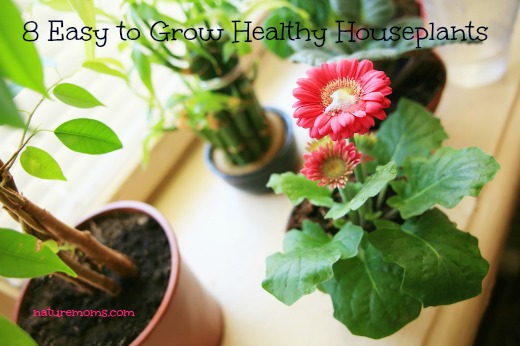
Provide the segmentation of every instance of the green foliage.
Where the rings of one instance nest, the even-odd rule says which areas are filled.
[[[33,42],[27,41],[23,39],[24,37],[28,40],[34,39],[30,34],[24,35],[24,23],[19,12],[14,3],[10,0],[4,0],[2,6],[2,19],[0,23],[0,76],[3,76],[22,86],[27,87],[45,95],[47,90],[44,85],[43,68],[36,49]],[[26,29],[33,29],[30,26]]]
[[[368,153],[377,158],[378,162],[382,163],[390,161],[395,161],[399,166],[403,165],[406,158],[413,157],[423,157],[427,156],[434,150],[439,148],[447,136],[438,118],[434,117],[428,110],[418,103],[405,99],[401,99],[395,112],[389,115],[387,119],[382,123],[380,128],[377,133],[377,140],[373,148]]]
[[[2,344],[5,346],[37,346],[37,343],[32,339],[30,335],[21,328],[14,323],[10,321],[6,318],[0,315],[0,334],[2,337]]]
[[[397,195],[388,200],[388,204],[398,210],[404,219],[421,214],[436,204],[439,204],[447,208],[454,208],[464,196],[477,196],[485,184],[494,178],[499,166],[494,158],[484,153],[481,149],[474,147],[457,150],[447,147],[442,147],[430,158],[414,158],[406,161],[404,167],[404,174],[408,180],[393,181],[391,185]]]
[[[499,167],[494,158],[473,147],[456,150],[440,146],[447,136],[438,119],[417,103],[402,98],[395,112],[384,121],[376,135],[355,136],[355,142],[365,157],[355,169],[356,182],[350,181],[333,196],[341,198],[341,202],[333,201],[330,192],[321,196],[316,183],[294,174],[273,175],[270,184],[277,193],[285,193],[296,205],[306,198],[312,204],[330,208],[326,216],[335,218],[330,224],[341,231],[356,229],[355,241],[348,242],[351,247],[358,243],[357,249],[350,248],[348,259],[338,253],[335,246],[339,232],[333,237],[335,229],[327,228],[327,234],[316,224],[304,221],[304,231],[293,230],[285,235],[284,254],[278,253],[268,258],[264,288],[286,304],[291,304],[305,294],[312,292],[317,288],[330,294],[334,308],[334,317],[344,324],[353,334],[381,338],[392,334],[417,317],[422,307],[450,304],[479,295],[482,288],[482,281],[488,270],[488,263],[481,256],[476,238],[458,229],[435,205],[452,208],[465,196],[477,196],[485,184],[493,178]],[[326,197],[325,203],[315,196]]]
[[[48,247],[36,238],[30,235],[17,232],[13,230],[0,228],[0,275],[5,277],[18,278],[31,278],[46,275],[55,272],[62,272],[74,277],[77,275]]]
[[[54,158],[50,154],[43,150],[32,146],[27,146],[20,156],[20,164],[25,171],[31,175],[42,179],[59,180],[66,180],[61,168]]]
[[[277,253],[267,258],[267,275],[262,284],[265,289],[287,305],[291,305],[304,295],[314,292],[317,286],[321,283],[333,277],[332,265],[341,259],[349,258],[356,255],[358,246],[363,234],[363,229],[348,222],[333,238],[326,234],[318,224],[307,221],[303,225],[303,230],[292,230],[287,234],[284,247],[285,253]]]
[[[74,107],[81,108],[92,108],[98,106],[103,106],[103,104],[87,90],[77,85],[69,83],[61,83],[56,86],[53,91],[54,96],[64,103]]]
[[[369,234],[369,240],[383,255],[385,261],[395,263],[404,268],[405,272],[404,279],[401,287],[403,291],[420,300],[424,307],[450,304],[476,296],[481,293],[481,283],[488,270],[488,263],[481,257],[477,239],[469,234],[458,230],[445,214],[437,209],[428,211],[419,217],[408,220],[402,225],[387,221],[376,223],[377,231]]]
[[[4,80],[0,77],[0,125],[6,125],[18,128],[22,128],[26,125],[18,112],[12,98],[11,93],[9,89]]]
[[[338,0],[330,0],[331,7],[338,18],[345,18],[351,21],[367,24],[371,26],[378,26],[389,21],[393,16],[395,11],[395,7],[392,0],[350,0],[347,6],[344,1]]]
[[[371,197],[376,195],[392,180],[396,177],[397,169],[395,162],[391,161],[384,166],[380,166],[376,168],[376,172],[372,175],[363,183],[361,188],[353,198],[347,201],[340,203],[334,203],[332,207],[325,217],[330,218],[337,219],[346,215],[351,210],[356,210],[362,206]]]
[[[291,201],[295,205],[301,203],[304,199],[308,199],[312,203],[316,205],[331,207],[333,203],[332,192],[326,187],[319,187],[316,182],[308,180],[302,175],[289,172],[281,174],[272,174],[266,186],[273,189],[276,194],[285,194]]]
[[[54,133],[62,143],[70,149],[77,152],[94,155],[102,154],[114,151],[122,148],[122,144],[115,132],[109,127],[103,123],[94,119],[78,118],[66,122],[58,126],[54,131]]]
[[[403,277],[403,270],[398,265],[383,261],[382,255],[369,244],[363,240],[358,256],[349,259],[338,261],[333,267],[334,277],[323,284],[324,289],[330,294],[334,308],[334,317],[345,325],[353,334],[367,336],[378,339],[392,334],[414,319],[418,317],[421,307],[421,303],[400,289]]]

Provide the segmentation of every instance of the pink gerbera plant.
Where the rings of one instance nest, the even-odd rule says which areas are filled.
[[[373,63],[368,60],[346,59],[338,62],[325,63],[318,67],[311,68],[307,73],[308,78],[303,78],[296,81],[299,86],[292,93],[299,100],[293,105],[295,109],[294,116],[299,126],[310,129],[310,137],[319,139],[329,135],[332,140],[351,138],[355,133],[364,134],[375,124],[374,117],[383,121],[386,117],[384,109],[390,106],[390,101],[386,96],[391,93],[390,80],[383,71],[373,70]]]
[[[345,140],[340,140],[335,142],[329,141],[307,154],[304,155],[304,167],[300,172],[310,180],[317,181],[319,186],[328,185],[330,189],[339,188],[344,187],[349,177],[353,172],[356,165],[360,162],[361,154],[357,152],[353,143],[349,143]]]

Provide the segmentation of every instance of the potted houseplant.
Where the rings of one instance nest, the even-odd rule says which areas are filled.
[[[424,31],[416,32],[410,35],[403,35],[404,31],[410,29],[424,28],[425,24],[420,15],[420,8],[415,0],[354,0],[346,2],[331,0],[315,4],[309,12],[309,17],[307,21],[291,9],[286,8],[273,11],[266,20],[267,25],[278,21],[307,22],[309,26],[318,30],[325,28],[323,41],[303,40],[268,42],[267,48],[277,55],[296,61],[316,66],[329,61],[351,58],[372,60],[377,69],[382,70],[392,79],[393,92],[389,97],[392,103],[389,111],[393,111],[399,97],[406,97],[425,105],[433,112],[440,100],[446,80],[446,71],[443,61],[431,50],[437,46],[461,41],[461,37],[457,36],[449,40],[424,39]],[[293,5],[308,9],[304,2],[295,0]],[[392,35],[388,35],[391,29]]]
[[[152,135],[166,131],[188,128],[209,144],[204,155],[209,168],[232,185],[251,192],[266,192],[265,184],[271,173],[297,169],[299,163],[290,122],[287,117],[276,110],[263,108],[257,100],[252,83],[252,75],[240,65],[240,57],[250,52],[249,42],[234,42],[230,34],[233,25],[232,21],[246,16],[251,12],[242,13],[232,1],[201,0],[190,2],[178,2],[171,15],[164,14],[170,12],[162,8],[160,2],[151,3],[143,0],[125,2],[127,12],[125,17],[128,27],[136,28],[143,34],[130,45],[132,61],[141,80],[146,88],[154,123]],[[151,72],[156,70],[172,74],[179,85],[166,103],[158,98],[157,87],[152,83]]]
[[[26,172],[37,178],[65,180],[64,173],[55,159],[43,149],[31,145],[33,138],[51,132],[66,147],[76,152],[95,155],[108,153],[121,148],[122,144],[113,130],[103,123],[94,119],[80,118],[69,120],[52,130],[35,125],[39,106],[52,97],[67,105],[80,108],[89,108],[101,105],[98,99],[82,87],[60,80],[49,88],[45,86],[42,64],[33,43],[21,40],[24,26],[19,11],[10,0],[2,5],[7,18],[0,26],[0,42],[10,44],[3,48],[0,60],[0,124],[19,130],[21,141],[10,157],[0,159],[0,202],[3,208],[20,226],[23,233],[10,229],[0,228],[0,276],[21,278],[47,276],[30,281],[24,290],[15,321],[22,324],[41,345],[56,342],[66,344],[87,342],[89,333],[97,334],[98,342],[137,345],[177,342],[189,345],[209,344],[218,345],[222,334],[222,320],[218,304],[209,296],[182,262],[170,229],[164,219],[151,207],[138,203],[112,205],[74,227],[67,225],[20,193],[11,172],[11,167],[18,161]],[[27,116],[21,116],[13,100],[7,81],[32,89],[41,94],[41,99]],[[118,333],[103,331],[105,309],[127,309],[138,318],[120,319],[119,326],[111,325]],[[0,321],[1,335],[16,338],[7,342],[31,342],[27,335],[2,317]],[[56,323],[56,317],[68,317],[69,334]],[[88,324],[94,331],[83,330],[77,316],[90,316]],[[142,304],[135,310],[120,304],[129,298]],[[66,310],[79,309],[75,319]],[[107,307],[92,304],[103,300]],[[62,306],[57,305],[60,299],[64,301]],[[154,242],[159,246],[148,248]],[[146,297],[139,296],[145,291]],[[51,332],[53,325],[58,328]]]
[[[438,120],[422,105],[404,98],[399,101],[395,112],[386,118],[385,109],[389,108],[390,80],[382,71],[374,70],[370,60],[345,59],[309,69],[307,78],[300,79],[294,93],[297,100],[294,114],[299,125],[308,129],[314,141],[310,143],[301,174],[288,173],[272,175],[268,185],[277,193],[286,194],[296,207],[290,225],[293,229],[286,233],[283,252],[269,256],[263,288],[289,306],[301,297],[318,289],[330,295],[334,309],[334,316],[354,334],[378,339],[392,334],[417,317],[422,307],[450,304],[479,295],[482,281],[488,271],[488,263],[481,257],[476,238],[458,229],[436,205],[451,209],[465,196],[477,196],[484,185],[493,178],[499,166],[495,159],[475,147],[457,149],[441,146],[447,136]],[[370,133],[376,119],[383,120],[377,133]]]

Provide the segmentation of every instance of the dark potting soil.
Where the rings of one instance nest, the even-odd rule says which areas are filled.
[[[94,345],[128,345],[138,336],[152,318],[160,304],[167,286],[171,268],[168,241],[161,227],[153,218],[139,213],[125,212],[117,212],[97,217],[86,225],[98,239],[107,245],[127,255],[135,261],[139,271],[139,277],[118,279],[123,290],[116,298],[96,290],[93,294],[80,292],[75,285],[55,276],[49,276],[33,280],[30,285],[20,310],[19,324],[41,345],[77,346]],[[133,311],[134,317],[67,317],[63,311],[62,317],[34,317],[35,310],[44,315],[43,310],[56,315],[60,314],[59,310],[72,310],[84,312],[94,310],[108,313],[115,309],[117,314],[122,314],[122,310]]]

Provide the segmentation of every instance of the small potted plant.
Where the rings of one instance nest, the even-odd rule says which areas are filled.
[[[342,60],[347,58],[370,59],[378,70],[383,70],[392,80],[393,93],[388,98],[393,102],[389,111],[393,111],[398,99],[402,97],[406,97],[422,104],[434,111],[440,100],[446,80],[446,70],[444,64],[431,49],[440,45],[456,43],[459,38],[451,40],[423,39],[424,32],[418,32],[421,39],[417,41],[417,35],[402,36],[406,27],[416,30],[419,26],[424,29],[425,25],[420,15],[420,8],[415,0],[354,0],[346,2],[331,0],[315,4],[309,12],[309,17],[307,21],[291,9],[285,8],[272,12],[266,20],[267,25],[282,21],[303,22],[316,29],[326,28],[324,43],[317,45],[311,40],[301,40],[274,42],[269,42],[266,47],[276,54],[294,61],[316,66],[325,62]],[[305,3],[298,3],[302,8],[306,8]]]
[[[20,226],[23,233],[0,227],[0,275],[13,278],[36,278],[25,285],[14,320],[25,328],[39,344],[109,344],[156,345],[174,342],[186,345],[218,345],[222,334],[222,317],[217,303],[201,286],[182,261],[170,228],[164,218],[149,206],[136,202],[112,205],[85,219],[76,227],[69,226],[33,202],[19,191],[10,170],[17,161],[25,171],[36,178],[65,180],[65,176],[59,164],[47,151],[32,145],[32,138],[51,133],[67,148],[80,153],[95,155],[108,153],[120,149],[122,144],[115,132],[102,122],[87,118],[78,118],[67,121],[53,129],[35,126],[41,104],[51,98],[76,108],[91,108],[101,105],[100,101],[88,91],[80,86],[60,80],[49,88],[45,86],[42,63],[33,44],[22,40],[23,24],[20,14],[13,2],[7,1],[2,6],[10,25],[0,25],[0,38],[10,43],[0,59],[0,124],[19,131],[21,139],[13,153],[5,159],[0,158],[0,202],[3,208]],[[41,99],[33,110],[23,116],[18,111],[7,81],[32,89],[41,94]],[[0,318],[0,334],[11,343],[31,342],[27,335],[4,318]],[[105,318],[114,311],[118,317],[124,308],[133,318],[113,318],[109,322]]]
[[[257,99],[252,84],[252,75],[241,66],[240,57],[252,51],[248,41],[234,42],[228,33],[233,32],[233,21],[248,15],[249,11],[243,14],[232,1],[216,1],[208,0],[189,2],[180,2],[171,16],[167,15],[168,11],[161,8],[160,1],[153,4],[143,0],[125,2],[127,10],[126,23],[144,33],[129,46],[135,69],[147,90],[151,113],[155,114],[152,135],[166,131],[181,129],[189,129],[208,143],[205,153],[206,162],[211,170],[231,184],[242,189],[253,192],[266,192],[265,185],[271,173],[297,169],[299,164],[290,121],[277,110],[264,108]],[[152,83],[151,71],[170,73],[178,85],[173,95],[165,103],[157,97],[157,87]]]
[[[370,60],[345,59],[310,68],[306,78],[299,79],[293,93],[296,99],[294,116],[299,126],[308,129],[313,140],[309,145],[301,173],[274,174],[268,184],[276,193],[286,194],[295,206],[284,242],[284,252],[267,257],[267,269],[263,287],[286,305],[291,305],[301,297],[318,289],[330,295],[334,309],[334,316],[354,334],[378,339],[392,334],[417,317],[423,307],[451,304],[480,294],[482,281],[488,270],[488,263],[481,257],[476,238],[458,229],[436,205],[453,209],[464,196],[477,196],[485,184],[493,178],[499,167],[495,159],[476,147],[457,149],[441,146],[447,136],[440,122],[424,106],[404,98],[399,101],[395,112],[387,117],[385,111],[389,107],[390,81],[384,72],[375,70]],[[383,120],[376,134],[370,131],[376,119]]]

